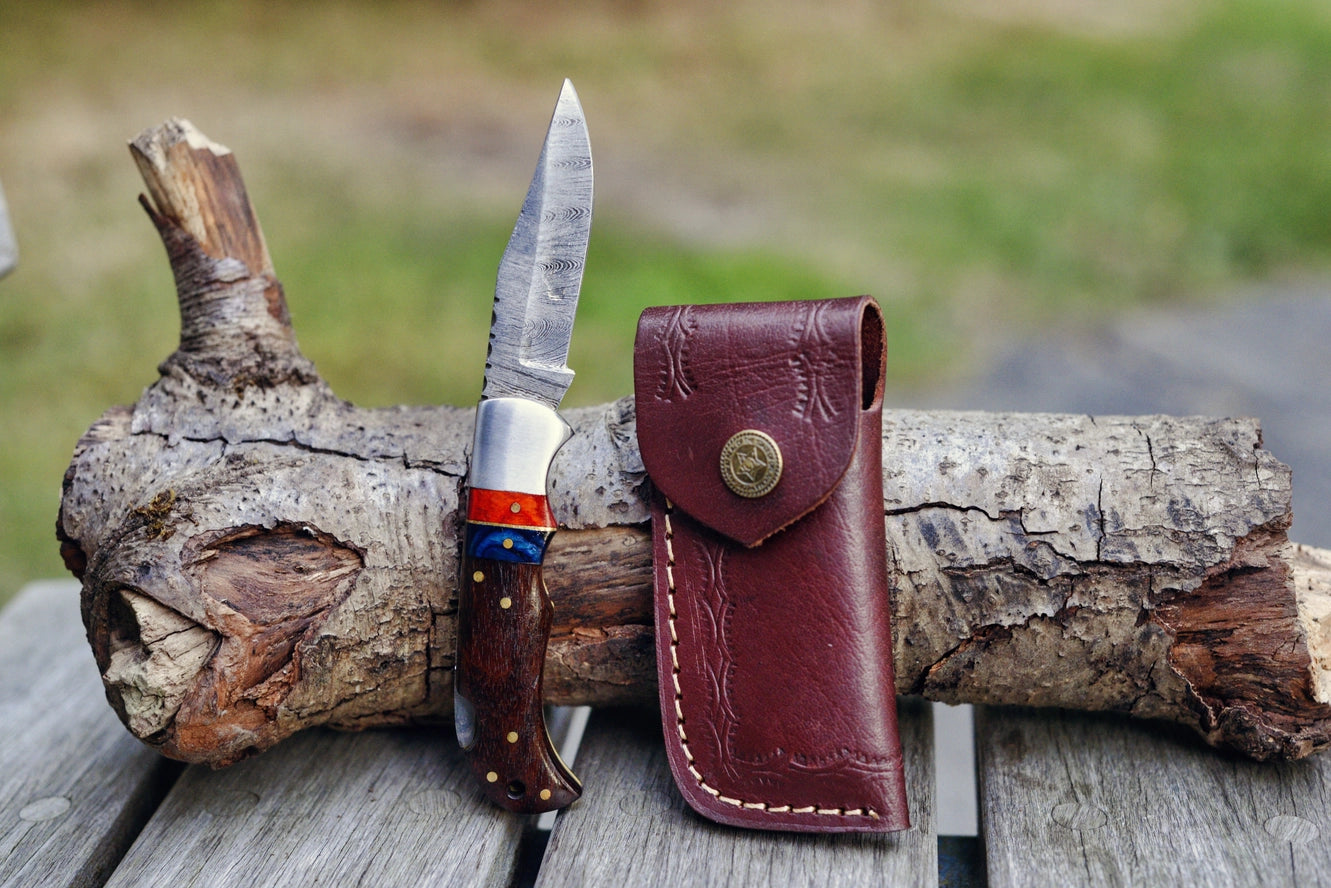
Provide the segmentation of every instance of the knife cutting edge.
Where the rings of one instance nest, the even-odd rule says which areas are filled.
[[[556,410],[574,375],[566,363],[588,244],[592,211],[592,161],[584,116],[572,83],[565,79],[528,193],[499,267],[486,368],[468,477],[468,507],[460,578],[454,712],[457,737],[489,799],[514,812],[535,813],[562,808],[581,796],[581,784],[555,752],[546,728],[542,705],[542,674],[553,611],[542,577],[542,561],[557,525],[546,495],[550,462],[571,432]]]

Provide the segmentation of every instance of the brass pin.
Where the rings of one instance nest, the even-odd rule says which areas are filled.
[[[494,783],[498,781],[498,775],[495,771],[491,771],[486,774],[486,780],[491,783]]]
[[[484,581],[485,577],[484,572],[478,570],[473,573],[473,582],[480,583]]]
[[[519,736],[517,732],[509,732],[506,737],[507,741],[511,744],[516,743]]]
[[[506,596],[501,598],[499,604],[502,609],[509,609],[512,605],[512,599]]]

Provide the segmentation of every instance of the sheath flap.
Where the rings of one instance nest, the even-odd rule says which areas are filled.
[[[641,317],[634,351],[638,438],[644,464],[657,490],[700,523],[744,546],[754,546],[811,511],[827,498],[843,476],[856,450],[860,415],[881,394],[882,318],[872,298],[861,297],[820,301],[648,308]]]

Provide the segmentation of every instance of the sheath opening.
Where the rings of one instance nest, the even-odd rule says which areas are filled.
[[[884,324],[880,309],[875,303],[867,301],[861,319],[861,339],[862,385],[861,393],[862,409],[867,411],[874,408],[882,396],[884,385],[884,368],[886,353],[884,342]]]

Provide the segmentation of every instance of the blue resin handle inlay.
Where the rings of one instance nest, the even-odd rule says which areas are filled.
[[[468,523],[466,537],[466,552],[472,558],[484,558],[500,561],[531,564],[542,564],[553,530]]]

